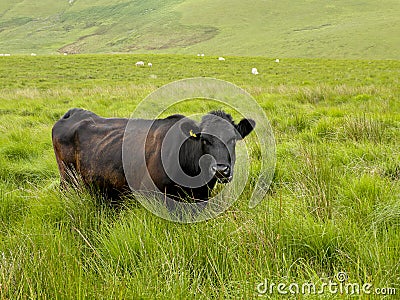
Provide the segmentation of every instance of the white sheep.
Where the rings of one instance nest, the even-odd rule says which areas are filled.
[[[219,57],[218,60],[221,61],[225,61],[225,58],[223,57]]]
[[[138,63],[137,61],[135,65],[138,67],[141,66],[144,66],[144,62],[142,61],[138,61]]]
[[[257,68],[252,68],[252,72],[251,70],[252,74],[257,75],[259,74]]]
[[[148,67],[152,67],[152,63],[150,61],[148,64]]]
[[[278,59],[276,59],[275,62],[278,63],[281,61]]]

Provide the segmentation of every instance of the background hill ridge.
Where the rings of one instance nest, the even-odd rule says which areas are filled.
[[[269,0],[234,1],[214,0],[166,0],[161,2],[156,0],[136,1],[122,0],[68,1],[40,0],[42,1],[23,0],[7,1],[0,4],[0,53],[30,54],[31,52],[44,54],[63,53],[165,53],[221,55],[282,57],[360,58],[371,59],[400,59],[400,2],[395,0],[371,1],[340,0],[334,1],[310,0],[301,2],[290,0],[273,1]]]

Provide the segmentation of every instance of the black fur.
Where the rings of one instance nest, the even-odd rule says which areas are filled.
[[[232,178],[235,159],[235,144],[229,141],[242,139],[252,131],[255,125],[254,121],[250,119],[243,119],[236,125],[231,116],[221,110],[213,111],[204,116],[199,124],[181,115],[173,115],[163,119],[152,120],[111,118],[102,118],[89,111],[78,109],[70,109],[54,126],[52,132],[53,145],[59,169],[63,182],[70,182],[69,174],[73,171],[79,175],[84,183],[90,186],[96,186],[109,197],[118,197],[129,189],[126,171],[132,172],[128,175],[133,179],[131,188],[140,190],[145,185],[148,189],[153,183],[155,190],[166,194],[175,199],[201,201],[209,199],[211,191],[217,182],[217,178],[213,177],[200,187],[192,188],[181,186],[168,177],[161,162],[160,146],[168,131],[178,122],[182,122],[181,128],[181,136],[185,139],[180,150],[173,148],[168,151],[179,151],[179,163],[183,171],[188,175],[193,177],[200,174],[199,160],[205,153],[214,157],[216,164],[229,166],[231,171],[225,176]],[[122,138],[133,156],[128,165],[128,170],[123,168],[122,157]],[[134,155],[144,150],[146,161],[142,161]],[[129,133],[124,135],[126,128],[130,121],[133,125],[129,129]],[[151,178],[142,177],[146,167]],[[213,137],[212,130],[219,130],[223,132],[215,132]]]

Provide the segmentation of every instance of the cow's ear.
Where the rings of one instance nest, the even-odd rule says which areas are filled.
[[[254,120],[250,119],[243,119],[238,123],[240,124],[235,125],[236,129],[238,132],[240,136],[239,139],[242,139],[248,135],[254,128],[256,124],[256,123]]]
[[[189,138],[198,140],[199,139],[200,139],[201,130],[200,129],[197,125],[192,123],[193,122],[185,122],[181,124],[181,129],[184,135]]]

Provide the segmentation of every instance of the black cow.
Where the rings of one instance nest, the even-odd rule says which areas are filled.
[[[68,111],[52,128],[52,140],[58,166],[63,183],[74,181],[77,174],[86,185],[96,187],[108,197],[114,199],[131,190],[142,191],[157,191],[174,199],[193,201],[209,200],[210,192],[218,181],[226,183],[232,179],[235,160],[235,142],[242,139],[252,131],[255,125],[255,121],[243,118],[238,124],[234,123],[231,116],[222,111],[213,111],[203,116],[200,124],[182,115],[173,115],[164,119],[148,120],[143,119],[103,118],[87,110],[74,108]]]

